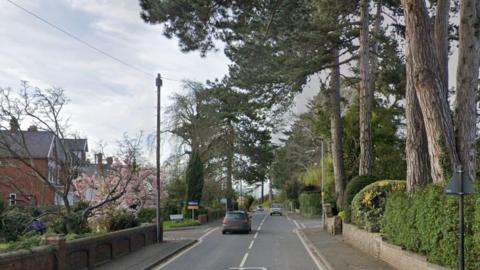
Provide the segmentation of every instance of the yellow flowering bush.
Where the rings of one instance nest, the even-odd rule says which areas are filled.
[[[385,210],[386,198],[392,192],[405,190],[406,186],[405,181],[397,180],[381,180],[368,185],[353,197],[351,208],[352,210],[352,222],[358,226],[372,232],[376,232],[380,231],[380,224]]]

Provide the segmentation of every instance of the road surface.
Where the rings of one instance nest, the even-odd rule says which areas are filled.
[[[223,270],[227,269],[264,270],[322,270],[315,262],[297,234],[296,229],[306,227],[303,223],[297,222],[284,216],[269,216],[268,212],[258,212],[252,214],[252,234],[230,234],[222,235],[220,226],[212,227],[206,230],[198,243],[156,268],[164,270]]]

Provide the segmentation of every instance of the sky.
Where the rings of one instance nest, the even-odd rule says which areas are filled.
[[[88,138],[91,155],[101,142],[106,144],[106,152],[114,153],[119,139],[126,133],[132,135],[142,131],[148,134],[154,132],[156,123],[156,101],[155,74],[160,73],[165,77],[173,80],[164,79],[162,89],[162,111],[170,104],[169,96],[182,91],[181,80],[186,79],[204,82],[208,79],[222,78],[227,72],[229,61],[221,51],[208,53],[203,59],[198,52],[182,53],[179,48],[177,40],[164,38],[161,26],[145,24],[139,15],[140,9],[137,0],[10,0],[33,13],[100,49],[129,64],[147,73],[140,72],[124,65],[88,47],[46,24],[7,1],[0,1],[0,35],[2,39],[0,50],[0,87],[19,88],[21,80],[29,81],[31,85],[43,88],[56,87],[63,88],[70,101],[64,112],[70,119],[71,131]],[[293,106],[292,113],[297,114],[304,111],[305,100],[314,95],[316,91],[307,87],[304,93],[296,99],[297,106]],[[172,141],[166,137],[162,143],[163,161],[172,152]]]

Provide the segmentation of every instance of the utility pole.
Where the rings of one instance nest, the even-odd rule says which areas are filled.
[[[156,82],[157,92],[157,127],[156,132],[157,130],[156,138],[157,136],[156,159],[156,184],[157,188],[156,193],[157,191],[156,210],[156,224],[157,242],[159,243],[163,241],[163,228],[161,219],[160,198],[161,194],[160,179],[160,126],[161,114],[160,116],[161,110],[161,90],[162,82],[161,75],[157,74]]]
[[[326,217],[325,213],[324,200],[325,195],[324,188],[324,141],[322,138],[321,143],[321,195],[322,213],[322,229],[324,229],[326,224],[325,221]]]

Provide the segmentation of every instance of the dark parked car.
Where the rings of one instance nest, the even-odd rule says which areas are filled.
[[[251,231],[251,221],[249,216],[247,212],[243,211],[231,211],[227,212],[224,218],[223,223],[222,234],[225,234],[227,232],[241,232],[250,233]]]

